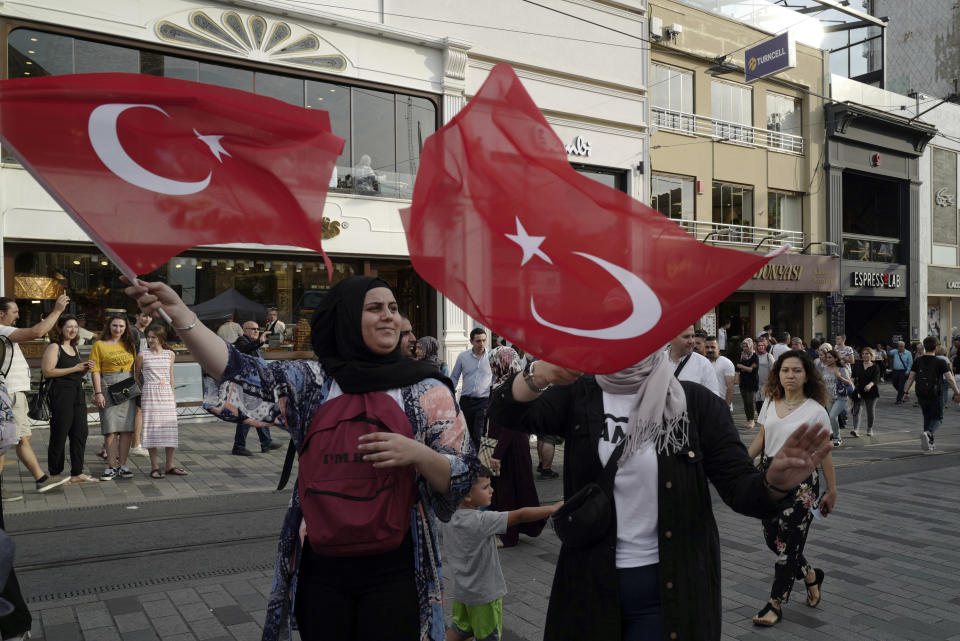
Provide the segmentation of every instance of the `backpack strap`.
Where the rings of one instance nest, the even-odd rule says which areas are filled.
[[[690,359],[693,353],[687,355],[684,359],[681,360],[675,370],[674,375],[675,378],[679,378],[679,376],[685,366]]]
[[[277,492],[284,489],[289,480],[296,451],[292,438],[289,442],[281,474],[277,488]]]

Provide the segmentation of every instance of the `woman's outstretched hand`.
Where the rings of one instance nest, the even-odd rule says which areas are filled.
[[[790,436],[772,460],[766,473],[767,483],[779,489],[795,488],[814,472],[822,460],[829,454],[833,447],[829,439],[831,431],[824,429],[823,424],[811,425],[804,424]]]

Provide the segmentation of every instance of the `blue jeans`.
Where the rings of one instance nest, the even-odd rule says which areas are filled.
[[[246,439],[250,426],[246,424],[237,424],[235,433],[234,450],[246,448]],[[269,446],[272,441],[269,430],[269,428],[258,428],[256,430],[262,449]]]
[[[831,424],[832,434],[833,438],[839,438],[839,423],[837,417],[846,409],[847,401],[846,395],[841,397],[837,397],[832,403],[829,410],[829,417]]]
[[[941,396],[928,399],[918,399],[924,419],[924,431],[930,432],[932,441],[932,436],[940,426],[943,418],[943,408]]]
[[[659,573],[659,564],[631,568],[617,569],[621,606],[622,628],[622,641],[662,641],[664,637],[662,617],[662,605],[660,596]]]

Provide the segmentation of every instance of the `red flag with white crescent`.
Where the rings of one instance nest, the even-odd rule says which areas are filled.
[[[330,175],[345,142],[331,133],[329,115],[243,91],[175,79],[136,74],[105,73],[6,80],[0,82],[0,136],[5,149],[12,153],[125,274],[144,274],[184,250],[198,245],[243,242],[303,247],[321,251],[321,221]]]
[[[635,364],[659,348],[733,292],[767,262],[770,256],[706,246],[656,211],[621,192],[579,174],[569,165],[564,147],[508,65],[496,65],[482,87],[461,112],[425,142],[411,207],[402,213],[412,263],[421,276],[470,315],[529,352],[554,363],[593,373],[610,373]]]

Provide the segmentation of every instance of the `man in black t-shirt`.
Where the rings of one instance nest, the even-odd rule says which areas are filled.
[[[947,361],[936,356],[938,341],[936,337],[928,336],[923,341],[924,354],[914,361],[904,388],[903,402],[908,401],[910,387],[917,381],[917,397],[923,414],[924,422],[921,443],[924,450],[934,451],[934,434],[943,419],[942,385],[945,379],[943,375],[951,371],[950,365]],[[952,375],[946,378],[953,391],[953,402],[960,402],[960,388]]]

